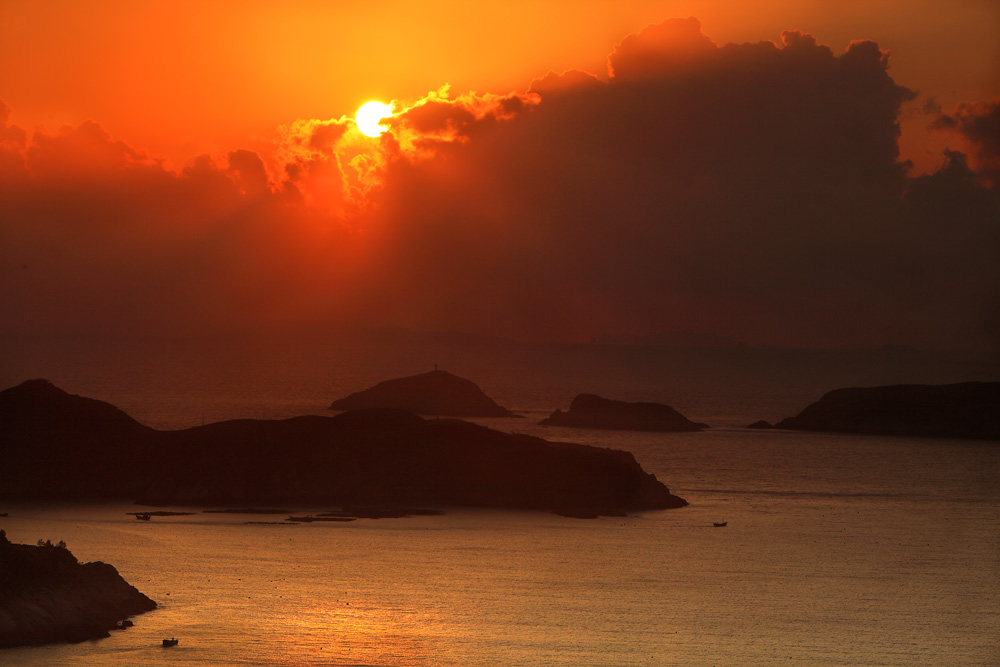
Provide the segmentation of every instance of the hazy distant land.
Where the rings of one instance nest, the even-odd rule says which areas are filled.
[[[0,367],[0,387],[12,386],[32,377],[47,377],[57,385],[84,396],[98,396],[122,408],[143,424],[170,430],[249,416],[270,418],[329,413],[330,401],[385,380],[412,374],[413,369],[431,369],[436,362],[476,381],[490,397],[506,409],[540,419],[584,391],[629,402],[646,401],[665,403],[696,420],[718,427],[740,427],[761,418],[774,422],[794,414],[831,388],[907,384],[946,384],[973,380],[1000,381],[1000,362],[987,354],[913,349],[895,346],[867,349],[790,349],[741,346],[684,348],[610,344],[528,343],[493,337],[417,331],[392,327],[330,326],[323,327],[323,334],[259,331],[195,337],[29,337],[0,334],[0,346],[6,354]]]
[[[333,402],[330,407],[335,410],[347,410],[380,408],[405,410],[420,415],[428,415],[462,417],[509,417],[515,415],[492,400],[472,381],[435,368],[430,372],[408,377],[386,380],[366,390],[357,392]]]

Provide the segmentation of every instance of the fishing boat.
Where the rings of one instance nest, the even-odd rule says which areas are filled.
[[[178,645],[179,640],[175,638],[171,638],[169,639],[162,639],[162,647],[170,647]]]
[[[137,520],[148,521],[152,520],[151,519],[151,514],[147,513],[138,513],[135,515]]]
[[[714,522],[713,525],[715,527],[726,527],[728,522]]]

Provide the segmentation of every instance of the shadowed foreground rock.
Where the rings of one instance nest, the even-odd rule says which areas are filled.
[[[605,514],[686,506],[652,475],[644,472],[629,452],[546,440],[501,432],[457,419],[424,419],[402,410],[356,410],[329,417],[307,416],[283,420],[232,420],[179,431],[142,431],[142,437],[116,441],[114,431],[104,431],[103,450],[93,455],[128,457],[136,470],[134,478],[120,480],[117,473],[102,477],[99,469],[89,486],[103,483],[104,497],[127,498],[150,504],[210,505],[236,507],[337,504],[417,506],[440,505],[584,511]],[[85,428],[59,428],[65,439],[53,444],[50,434],[61,422],[63,409],[71,423],[92,424],[84,409],[88,406],[102,412],[107,404],[94,405],[48,385],[56,407],[44,410],[44,420],[21,419],[17,437],[8,446],[18,452],[12,459],[31,470],[53,470],[53,480],[73,477],[61,454],[73,448],[77,437],[88,438]],[[23,385],[0,393],[0,415],[22,413],[26,397],[34,397],[35,389]],[[0,494],[21,498],[17,468],[0,472]],[[38,477],[31,496],[66,495],[65,490]]]
[[[0,529],[0,648],[61,642],[76,642],[106,637],[120,619],[156,608],[156,603],[126,582],[111,565],[101,562],[81,564],[67,549],[57,546],[31,546],[11,543]]]
[[[831,391],[796,416],[782,420],[774,427],[780,429],[917,436],[986,439],[1000,439],[1000,382],[969,382],[949,385],[902,385],[861,388],[845,388]]]
[[[580,394],[572,401],[569,411],[565,413],[558,409],[551,415],[539,423],[543,425],[564,426],[587,428],[650,431],[699,431],[709,425],[693,422],[671,407],[663,404],[642,402],[632,403],[607,399],[591,394]]]
[[[384,381],[366,390],[355,393],[333,402],[330,408],[336,410],[351,410],[380,408],[405,410],[417,414],[462,417],[508,417],[516,415],[492,401],[474,382],[443,371],[435,370],[424,374]]]

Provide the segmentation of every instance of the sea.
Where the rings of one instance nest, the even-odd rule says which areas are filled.
[[[474,420],[491,428],[631,452],[642,466],[691,504],[686,508],[593,519],[567,518],[544,512],[446,508],[443,515],[291,525],[281,515],[206,514],[203,508],[165,507],[194,514],[137,521],[127,512],[148,509],[125,503],[3,503],[0,525],[14,542],[64,541],[81,562],[104,560],[160,605],[107,639],[0,651],[0,666],[244,665],[249,666],[677,666],[752,665],[949,666],[1000,665],[1000,442],[754,430],[745,427],[752,421],[791,416],[835,386],[996,379],[994,366],[895,349],[872,352],[670,351],[592,346],[525,346],[478,339],[395,335],[349,341],[307,341],[277,346],[256,341],[22,343],[0,365],[1,389],[33,377],[46,377],[67,391],[111,402],[147,425],[170,430],[236,417],[272,419],[326,413],[330,401],[385,379],[441,368],[476,381],[487,394],[522,417]],[[638,433],[539,426],[537,421],[585,390],[618,399],[663,401],[713,428],[697,433]],[[334,509],[294,507],[295,513]]]

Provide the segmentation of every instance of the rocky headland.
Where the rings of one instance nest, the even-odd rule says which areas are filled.
[[[400,409],[420,415],[461,417],[506,417],[517,416],[490,399],[474,382],[441,370],[435,370],[423,374],[384,381],[368,389],[351,394],[344,398],[334,401],[330,407],[334,410],[382,409]]]
[[[635,403],[606,399],[593,394],[580,394],[573,399],[569,411],[565,412],[558,409],[539,424],[546,425],[602,429],[651,431],[700,431],[709,425],[691,421],[673,408],[665,404],[642,402]]]
[[[107,637],[122,619],[156,608],[156,603],[125,581],[112,565],[101,562],[80,564],[72,553],[62,545],[47,544],[36,546],[10,543],[4,531],[0,529],[0,648],[62,642],[76,642]]]
[[[457,419],[426,419],[402,410],[373,409],[348,411],[332,417],[308,416],[282,420],[233,420],[177,431],[142,430],[138,436],[130,430],[119,440],[108,430],[97,458],[124,457],[131,461],[135,476],[122,480],[116,471],[104,476],[96,466],[82,495],[89,495],[93,486],[103,485],[103,497],[131,499],[149,505],[194,505],[228,507],[308,506],[312,505],[469,506],[582,511],[610,514],[687,505],[652,475],[644,471],[629,452],[553,441],[502,432]],[[42,421],[22,420],[18,436],[8,444],[19,466],[34,470],[50,470],[53,481],[69,478],[77,458],[62,459],[60,453],[74,449],[78,438],[92,442],[85,428],[67,428],[61,421],[91,423],[84,407],[106,412],[105,404],[69,395],[50,385],[44,391],[54,398]],[[0,431],[6,427],[2,416],[21,413],[37,394],[36,380],[0,393]],[[17,466],[0,472],[0,494],[21,497]],[[29,496],[67,495],[66,489],[39,476]],[[64,435],[56,448],[51,441],[52,428]]]
[[[837,389],[829,392],[795,416],[779,421],[774,428],[815,431],[1000,440],[1000,382],[969,382],[949,385],[902,385]]]

